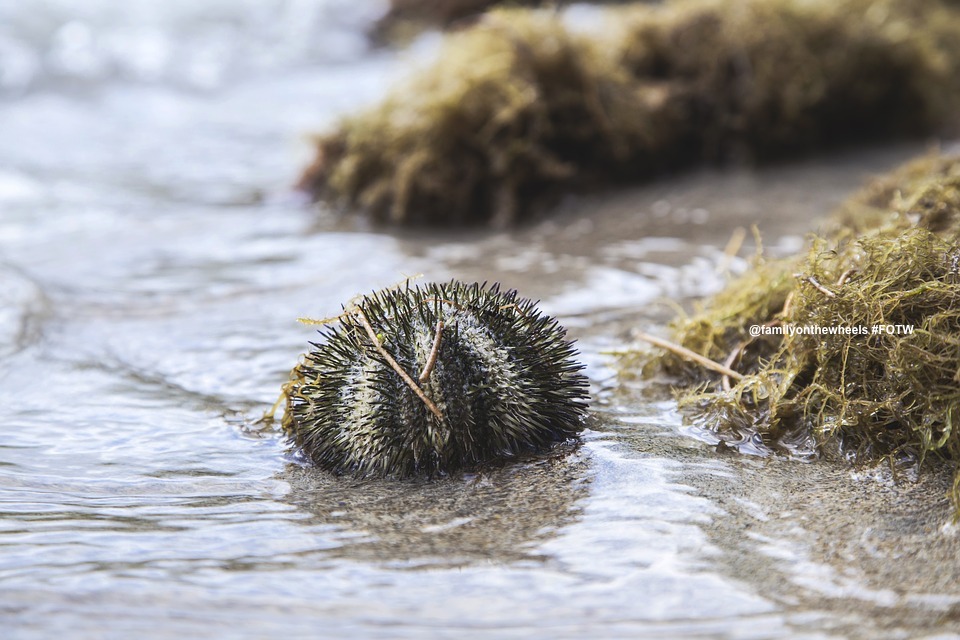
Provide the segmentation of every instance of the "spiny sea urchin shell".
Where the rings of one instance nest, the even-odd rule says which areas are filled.
[[[499,285],[450,283],[380,290],[345,306],[337,325],[320,330],[325,340],[316,344],[293,371],[284,392],[287,401],[283,425],[299,448],[320,467],[361,475],[401,477],[436,474],[470,468],[523,453],[541,451],[553,443],[575,436],[581,429],[586,407],[586,379],[574,358],[577,353],[556,320],[537,311],[535,302],[519,297],[516,291],[500,291]]]

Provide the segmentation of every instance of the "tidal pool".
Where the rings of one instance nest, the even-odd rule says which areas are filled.
[[[925,473],[916,481],[893,483],[885,467],[858,469],[718,452],[709,436],[685,426],[665,385],[620,374],[609,351],[632,343],[631,330],[660,328],[680,305],[722,286],[725,270],[744,267],[723,252],[735,228],[758,224],[768,252],[794,251],[820,218],[864,180],[923,150],[915,146],[874,149],[752,172],[698,172],[615,193],[566,199],[550,219],[513,232],[385,232],[306,204],[288,188],[309,153],[302,135],[376,98],[434,45],[428,35],[406,53],[367,51],[360,33],[378,12],[340,0],[289,2],[90,2],[81,13],[65,1],[0,2],[0,385],[0,613],[4,638],[316,637],[730,637],[947,637],[960,631],[960,544],[945,496],[950,474]],[[381,288],[418,272],[426,278],[498,281],[542,302],[576,336],[592,387],[592,414],[582,442],[531,462],[432,482],[393,483],[336,478],[302,465],[275,428],[256,423],[315,333],[295,318],[329,316],[356,293]]]

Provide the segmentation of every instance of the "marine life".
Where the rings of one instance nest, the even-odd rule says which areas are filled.
[[[756,433],[770,449],[790,450],[784,443],[808,442],[817,455],[860,461],[883,459],[918,465],[926,459],[949,459],[957,470],[952,498],[960,516],[960,387],[960,227],[960,155],[937,155],[917,160],[868,186],[827,220],[806,255],[760,263],[706,303],[701,311],[674,324],[676,343],[697,355],[735,368],[737,377],[703,372],[702,363],[672,351],[659,360],[663,370],[680,376],[688,388],[680,403],[693,410],[699,422],[736,442]]]
[[[474,468],[489,462],[514,458],[524,453],[544,451],[554,443],[575,437],[583,427],[587,382],[573,346],[556,320],[538,311],[535,302],[519,297],[515,290],[501,291],[499,285],[451,283],[393,287],[360,297],[344,306],[344,312],[321,330],[323,337],[293,370],[284,391],[287,406],[282,424],[300,450],[317,465],[341,473],[393,477],[428,476]]]
[[[449,226],[484,224],[504,226],[530,219],[550,209],[562,194],[639,181],[700,163],[760,162],[843,144],[921,135],[956,128],[960,89],[960,10],[941,0],[678,0],[664,3],[634,3],[609,11],[609,27],[597,33],[579,33],[554,13],[519,9],[493,11],[476,25],[448,35],[436,62],[394,89],[379,105],[350,115],[317,139],[315,160],[303,173],[299,185],[313,196],[347,212],[363,212],[373,220],[390,224]]]

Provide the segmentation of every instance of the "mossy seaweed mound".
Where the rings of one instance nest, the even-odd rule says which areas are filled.
[[[451,225],[489,221],[503,225],[528,216],[561,192],[604,184],[633,181],[694,162],[732,159],[764,159],[844,142],[933,131],[955,121],[960,87],[960,12],[936,0],[680,0],[661,6],[634,6],[610,10],[611,31],[600,36],[572,33],[551,13],[519,10],[493,12],[475,27],[449,35],[439,61],[370,111],[345,119],[336,130],[318,139],[316,160],[302,175],[301,186],[320,197],[365,210],[376,220],[400,223]]]
[[[960,156],[924,158],[871,185],[844,205],[828,222],[823,236],[816,238],[806,258],[762,264],[731,285],[694,316],[678,321],[674,327],[678,344],[733,368],[744,376],[731,385],[671,354],[659,361],[667,369],[701,385],[685,395],[682,403],[694,409],[701,424],[737,439],[758,432],[769,447],[777,448],[787,442],[811,441],[821,453],[865,461],[886,456],[920,461],[928,452],[960,460]],[[752,338],[750,326],[764,327]]]
[[[368,211],[375,219],[406,223],[463,224],[487,219],[496,211],[505,223],[552,187],[581,176],[585,167],[613,170],[623,158],[618,137],[637,137],[648,125],[636,110],[636,101],[627,100],[630,88],[626,78],[594,45],[561,29],[552,16],[520,12],[497,12],[481,26],[450,36],[439,64],[414,80],[413,85],[391,96],[376,109],[343,122],[339,130],[319,140],[317,160],[304,176],[301,184],[319,196],[341,198]]]

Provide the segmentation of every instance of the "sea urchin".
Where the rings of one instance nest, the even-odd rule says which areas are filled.
[[[285,387],[286,408],[283,425],[297,445],[317,466],[358,475],[404,477],[436,474],[474,468],[491,461],[513,458],[521,453],[542,451],[554,443],[574,436],[581,430],[586,407],[586,379],[574,357],[577,353],[556,320],[537,311],[535,302],[519,297],[516,291],[455,282],[384,289],[347,304],[336,325],[320,330],[323,337],[291,372],[291,380]]]

